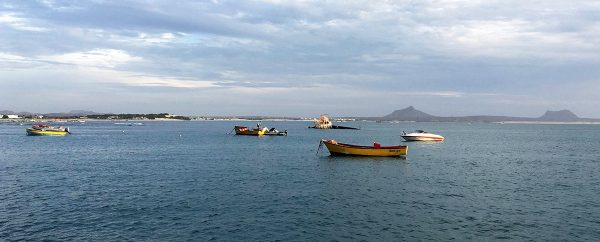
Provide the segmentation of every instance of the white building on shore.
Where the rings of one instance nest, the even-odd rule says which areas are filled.
[[[0,114],[0,118],[4,118],[5,116],[9,119],[18,119],[19,117],[18,115],[14,114],[8,114],[6,115]]]

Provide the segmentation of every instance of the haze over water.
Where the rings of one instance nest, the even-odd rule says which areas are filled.
[[[289,131],[288,137],[239,137],[227,133],[237,124],[255,125],[250,122],[146,122],[144,126],[124,126],[106,122],[90,122],[83,124],[70,124],[73,134],[65,137],[25,137],[24,126],[0,123],[0,238],[7,240],[178,240],[389,240],[493,240],[497,239],[528,240],[592,241],[600,239],[600,177],[600,125],[529,125],[466,123],[345,123],[349,126],[360,126],[362,130],[309,130],[307,122],[262,122],[267,126]],[[444,143],[402,143],[409,146],[407,159],[332,157],[323,149],[316,155],[319,140],[323,138],[365,145],[377,140],[383,145],[398,144],[400,131],[427,130],[446,136]]]

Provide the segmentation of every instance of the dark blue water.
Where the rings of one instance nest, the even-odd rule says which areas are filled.
[[[307,122],[262,122],[266,125],[289,130],[289,137],[241,137],[227,134],[235,124],[255,125],[249,122],[146,122],[144,126],[124,126],[105,121],[70,125],[73,135],[62,137],[25,137],[24,125],[0,124],[0,240],[191,240],[344,240],[516,240],[600,241],[600,125],[538,125],[439,123],[349,123],[350,126],[361,126],[363,130],[307,130]],[[432,130],[447,137],[444,143],[406,143],[409,147],[408,159],[329,157],[326,149],[315,155],[320,138],[335,139],[342,142],[368,145],[377,140],[384,145],[399,144],[399,132],[415,129]]]

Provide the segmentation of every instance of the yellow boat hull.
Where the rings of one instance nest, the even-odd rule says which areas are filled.
[[[64,131],[55,131],[43,130],[27,129],[26,131],[28,136],[64,136],[69,134],[68,132]]]
[[[366,156],[389,157],[395,157],[406,156],[408,148],[407,146],[385,146],[381,147],[367,146],[361,146],[339,143],[333,140],[322,140],[321,142],[326,146],[332,156]]]
[[[256,136],[260,136],[264,135],[267,130],[268,129],[248,129],[247,127],[241,126],[235,126],[234,130],[235,130],[236,135],[245,135]]]
[[[260,136],[264,135],[264,131],[236,131],[236,135],[245,135],[256,136]]]

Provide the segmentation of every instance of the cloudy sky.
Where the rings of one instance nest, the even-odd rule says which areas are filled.
[[[489,114],[533,117],[542,115],[545,110],[570,109],[581,117],[600,117],[600,1],[574,0],[471,0],[325,1],[321,0],[165,1],[98,0],[94,1],[9,1],[0,1],[0,110],[43,112],[57,112],[81,109],[99,112],[167,112],[188,115],[268,115],[313,116],[323,113],[334,115],[380,116],[411,105],[433,115],[466,115]]]

